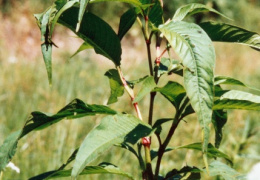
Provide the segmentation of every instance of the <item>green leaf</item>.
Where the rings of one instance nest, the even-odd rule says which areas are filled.
[[[86,165],[95,159],[111,147],[111,146],[122,143],[128,143],[135,144],[139,139],[148,135],[152,132],[151,127],[134,116],[125,114],[119,114],[114,116],[107,116],[102,119],[101,123],[88,134],[83,142],[80,147],[73,167],[72,173],[72,177],[76,177],[82,172]]]
[[[120,39],[121,41],[124,36],[132,26],[134,23],[137,17],[137,13],[135,8],[132,8],[127,11],[121,16],[120,21],[118,33],[119,40]]]
[[[161,24],[163,24],[163,10],[161,4],[159,0],[156,0],[149,12],[148,17],[150,24],[151,22],[152,27],[156,28]]]
[[[227,42],[233,43],[237,43],[249,46],[259,51],[260,51],[260,35],[254,32],[249,31],[233,25],[223,23],[213,22],[203,22],[205,23],[200,23],[199,26],[206,31],[206,32],[212,40],[212,41]]]
[[[220,144],[222,140],[222,136],[223,136],[222,130],[227,121],[227,112],[222,110],[216,110],[214,111],[213,112],[212,121],[215,131],[215,147],[218,148],[219,148]]]
[[[56,114],[52,115],[48,115],[41,112],[32,112],[31,115],[25,124],[22,130],[18,132],[14,133],[7,137],[7,138],[4,143],[0,148],[0,167],[1,169],[6,166],[7,161],[9,162],[14,154],[19,140],[20,139],[32,131],[36,130],[40,130],[50,126],[60,121],[65,118],[68,119],[73,119],[85,116],[92,116],[98,114],[117,114],[117,112],[113,110],[106,106],[100,105],[89,105],[78,99],[73,100],[73,101],[63,108]]]
[[[144,81],[148,76],[148,75],[145,76],[136,80],[132,80],[128,81],[127,79],[127,83],[129,86],[130,87],[133,89],[135,85]]]
[[[220,151],[216,148],[210,143],[208,145],[207,157],[208,156],[212,158],[223,158],[229,162],[231,165],[232,163],[232,162],[229,156],[224,153]],[[195,143],[191,144],[182,146],[174,147],[170,147],[166,148],[165,152],[167,152],[178,149],[189,149],[203,151],[202,147],[202,143]],[[152,159],[158,156],[158,151],[153,150],[152,149],[151,154]]]
[[[55,25],[56,25],[57,21],[63,12],[70,8],[76,3],[79,1],[75,0],[71,1],[61,0],[56,0],[53,4],[48,10],[41,14],[36,14],[35,17],[37,21],[37,23],[41,31],[41,41],[43,41],[43,43],[41,46],[43,56],[48,76],[49,83],[51,86],[52,82],[52,45],[54,44],[51,40]]]
[[[223,84],[230,85],[236,85],[246,87],[253,90],[260,91],[260,90],[257,89],[248,85],[247,85],[240,81],[234,78],[229,77],[225,76],[215,76],[215,80],[214,85],[216,85],[214,86]]]
[[[9,162],[10,162],[16,151],[17,146],[19,137],[20,137],[21,131],[18,131],[11,134],[6,138],[4,142],[0,147],[0,172],[4,171],[3,170]]]
[[[230,19],[229,18],[214,9],[202,4],[195,3],[191,3],[183,6],[177,9],[173,17],[173,21],[182,21],[185,17],[193,15],[199,13],[206,12],[210,12],[208,11],[215,13],[224,17],[228,19]]]
[[[149,93],[155,88],[156,84],[154,80],[154,77],[150,76],[144,79],[144,80],[141,88],[134,100],[133,103],[135,103],[139,101],[146,95]]]
[[[89,0],[79,0],[80,4],[80,6],[78,16],[78,20],[76,29],[77,33],[79,29],[83,18],[83,16],[85,12],[87,6],[89,2]]]
[[[181,70],[182,70],[182,66],[181,66],[179,61],[170,59],[168,58],[162,57],[160,63],[160,65],[158,71],[158,76],[160,76],[166,73],[170,74],[173,73],[177,72]]]
[[[213,109],[215,110],[230,109],[236,109],[251,110],[255,110],[259,111],[260,109],[260,96],[255,95],[250,93],[245,92],[236,90],[231,90],[227,92],[226,92],[221,96],[214,101],[214,105]]]
[[[49,84],[52,85],[52,44],[46,43],[45,43],[41,45],[41,48],[45,64],[47,72]]]
[[[134,178],[129,174],[123,171],[116,166],[112,164],[108,163],[101,163],[100,165],[96,166],[86,166],[83,170],[79,175],[98,174],[111,174],[120,175],[128,178],[133,180]],[[30,180],[36,180],[49,179],[66,177],[70,177],[72,169],[67,169],[69,170],[56,170],[47,172],[36,176],[29,179]]]
[[[176,109],[179,109],[180,104],[184,97],[185,97],[186,93],[186,92],[182,85],[176,82],[169,81],[164,87],[158,87],[154,89],[154,91],[159,92],[174,105]]]
[[[78,54],[80,52],[84,50],[90,49],[94,49],[92,48],[94,47],[86,42],[84,42],[79,48],[71,57],[71,58]]]
[[[174,169],[167,173],[165,177],[165,179],[173,178],[173,180],[180,180],[184,178],[186,180],[197,180],[201,179],[200,172],[201,174],[201,170],[199,168],[195,167],[186,166],[184,167],[180,170]],[[190,176],[188,177],[185,176],[188,175],[190,174]],[[193,177],[194,177],[195,175],[196,179],[192,178]]]
[[[184,83],[187,94],[190,100],[192,106],[196,113],[197,113],[199,122],[203,129],[203,152],[206,153],[209,139],[210,129],[209,125],[210,125],[212,116],[213,98],[214,77],[215,57],[215,53],[213,45],[210,39],[204,31],[200,27],[195,24],[180,21],[176,22],[172,21],[163,25],[159,26],[160,30],[169,42],[171,46],[181,59],[184,67],[183,73],[184,77]]]
[[[142,3],[139,2],[141,1],[135,0],[90,0],[90,3],[104,2],[109,1],[107,2],[116,1],[126,3],[127,3],[131,4],[135,6],[142,7]]]
[[[85,41],[92,46],[97,54],[100,54],[106,57],[111,60],[118,66],[120,65],[121,57],[122,50],[121,49],[120,39],[118,37],[111,27],[104,21],[95,15],[89,12],[84,14],[80,28],[78,32],[77,33],[75,28],[77,21],[77,13],[79,9],[76,7],[72,7],[63,13],[60,17],[58,22],[72,30],[72,31]]]
[[[215,176],[219,175],[223,177],[226,180],[245,180],[246,178],[244,177],[239,173],[230,167],[223,163],[218,161],[213,161],[209,166],[210,177],[211,176]]]
[[[122,96],[124,93],[124,87],[121,81],[120,76],[118,73],[119,72],[115,69],[111,69],[105,73],[105,77],[106,75],[109,79],[110,87],[111,91],[109,99],[107,103],[107,104],[111,104],[117,102],[118,100],[117,98]]]

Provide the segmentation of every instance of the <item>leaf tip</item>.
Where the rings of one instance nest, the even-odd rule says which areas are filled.
[[[80,22],[78,22],[76,26],[76,32],[78,32],[80,28]]]
[[[209,175],[209,169],[208,162],[207,153],[203,152],[203,159],[205,166],[207,174]]]

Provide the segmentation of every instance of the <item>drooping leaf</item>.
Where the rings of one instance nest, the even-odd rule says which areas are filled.
[[[224,23],[212,22],[203,22],[205,23],[200,23],[199,26],[208,34],[212,41],[227,42],[233,43],[237,43],[249,46],[259,51],[260,51],[260,35],[254,32],[252,32],[236,26]]]
[[[83,170],[79,175],[98,174],[111,174],[120,175],[128,178],[133,180],[134,179],[130,174],[123,171],[116,166],[112,164],[108,163],[101,163],[100,165],[96,166],[86,166]],[[72,169],[67,169],[69,170],[57,170],[46,172],[44,173],[31,178],[28,180],[35,180],[52,179],[57,178],[70,177]]]
[[[148,94],[155,88],[156,84],[153,77],[151,76],[148,77],[144,79],[144,80],[141,88],[134,100],[133,103],[135,103],[141,100],[144,96]]]
[[[89,49],[93,49],[93,46],[89,44],[86,42],[84,42],[79,48],[71,57],[71,58],[78,54],[79,52]]]
[[[52,85],[52,44],[47,43],[43,43],[41,46],[41,48],[45,64],[47,72],[49,84]]]
[[[214,86],[223,84],[232,85],[236,85],[246,87],[253,90],[260,91],[260,90],[257,89],[248,85],[247,85],[244,83],[234,78],[225,76],[217,76],[216,75],[214,85],[216,85]]]
[[[114,116],[106,116],[97,127],[92,130],[86,137],[79,149],[73,168],[72,173],[72,177],[76,177],[82,172],[86,165],[92,161],[107,150],[113,145],[123,143],[123,142],[128,143],[135,144],[139,139],[148,135],[152,132],[152,128],[147,124],[132,115],[123,114],[119,114]]]
[[[60,121],[65,118],[69,119],[73,119],[85,116],[92,116],[98,114],[117,114],[117,112],[113,110],[106,106],[100,105],[92,105],[86,104],[82,101],[78,99],[73,100],[73,101],[63,108],[57,113],[53,115],[48,115],[41,112],[32,112],[31,115],[25,124],[22,130],[18,132],[14,133],[7,137],[7,138],[4,143],[0,148],[0,161],[1,159],[0,166],[0,170],[6,166],[13,156],[15,152],[19,139],[26,135],[32,131],[36,130],[40,130],[48,127]]]
[[[227,112],[223,110],[217,110],[213,111],[213,113],[212,121],[215,131],[215,147],[218,148],[219,148],[220,144],[222,140],[222,136],[223,136],[222,130],[227,121]]]
[[[207,12],[212,12],[222,16],[228,19],[230,19],[224,15],[216,10],[212,8],[202,4],[196,3],[192,3],[183,6],[177,9],[173,17],[173,20],[176,21],[182,21],[185,17],[193,15],[198,13]]]
[[[124,93],[124,87],[122,83],[119,75],[117,70],[115,69],[111,69],[105,73],[105,77],[106,75],[109,79],[110,87],[111,91],[109,99],[107,103],[107,104],[111,104],[117,102],[118,100],[117,98],[122,96]]]
[[[183,73],[184,77],[184,83],[187,94],[190,100],[192,106],[196,113],[198,117],[199,122],[203,129],[203,152],[206,153],[208,144],[210,131],[209,124],[211,123],[213,102],[213,95],[215,58],[215,53],[214,48],[210,39],[204,31],[198,26],[196,24],[178,21],[176,22],[172,21],[163,25],[159,26],[159,29],[163,34],[169,42],[171,46],[181,59],[184,67]]]
[[[90,3],[104,2],[107,1],[116,1],[126,3],[128,3],[138,7],[142,7],[142,3],[140,1],[136,0],[90,0]]]
[[[179,170],[175,169],[174,169],[167,173],[164,179],[168,179],[173,178],[173,180],[181,180],[184,176],[185,178],[185,179],[190,180],[198,180],[202,178],[200,178],[201,176],[200,177],[201,170],[199,168],[195,167],[186,166]],[[196,179],[193,179],[189,178],[191,176],[196,177]],[[188,179],[186,177],[187,174],[191,173],[189,174],[191,174],[188,178]]]
[[[155,0],[155,2],[149,12],[148,19],[149,17],[149,21],[153,28],[157,28],[160,24],[163,24],[163,10],[161,4],[159,0]]]
[[[134,23],[137,17],[137,13],[135,8],[132,8],[127,11],[121,16],[120,21],[118,33],[119,40],[120,39],[121,41],[124,36],[132,26]]]
[[[79,29],[83,18],[83,16],[85,12],[87,6],[89,2],[89,0],[79,0],[80,4],[80,6],[78,16],[78,20],[76,30],[77,33]]]
[[[10,162],[16,151],[17,146],[18,142],[18,140],[16,140],[20,137],[21,131],[18,131],[11,134],[6,138],[4,142],[0,147],[0,172],[4,171],[3,170],[9,162]]]
[[[158,87],[154,89],[154,91],[159,92],[174,105],[176,109],[179,109],[180,104],[184,97],[185,97],[186,93],[186,92],[182,85],[176,82],[170,81],[163,87]]]
[[[215,158],[220,157],[218,158],[223,158],[229,162],[231,165],[232,163],[232,162],[229,156],[222,152],[216,148],[210,143],[208,145],[207,157],[208,156],[212,158]],[[195,143],[191,144],[182,146],[174,147],[169,147],[165,149],[165,152],[168,152],[179,149],[189,149],[202,151],[202,143]],[[158,151],[156,150],[151,150],[151,159],[153,159],[158,156]]]
[[[56,26],[57,21],[63,12],[70,8],[76,3],[79,1],[75,0],[69,1],[63,0],[56,0],[53,4],[48,10],[41,14],[35,14],[35,17],[37,21],[37,23],[41,31],[41,41],[42,39],[43,43],[41,46],[43,56],[48,76],[49,83],[51,86],[52,82],[52,45],[54,44],[51,39],[52,39],[52,35],[54,30],[55,24]]]
[[[260,96],[255,95],[250,93],[245,92],[236,90],[232,90],[225,92],[218,98],[214,101],[214,105],[213,109],[215,110],[230,109],[236,109],[251,110],[255,110],[259,111],[260,109]]]
[[[242,175],[227,165],[221,162],[217,161],[213,161],[209,166],[210,177],[211,176],[215,176],[219,175],[223,177],[226,180],[246,180],[246,178]]]
[[[120,65],[121,57],[122,50],[121,49],[120,39],[118,37],[111,27],[104,21],[97,16],[93,14],[88,12],[84,14],[80,28],[78,32],[77,33],[75,28],[77,21],[77,12],[80,10],[76,7],[72,7],[63,13],[60,17],[58,21],[61,24],[69,28],[70,29],[81,38],[93,47],[96,53],[104,56],[111,60],[118,66]]]

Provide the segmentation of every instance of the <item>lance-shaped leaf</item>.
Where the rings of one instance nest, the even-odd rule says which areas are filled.
[[[258,89],[245,84],[246,83],[241,82],[241,81],[231,77],[223,76],[215,76],[215,80],[214,83],[215,87],[217,85],[223,84],[230,85],[235,85],[239,86],[246,87],[253,90],[259,91]]]
[[[209,142],[208,147],[207,155],[212,158],[218,158],[216,157],[223,158],[229,162],[231,165],[232,163],[232,162],[229,156],[222,152],[216,148],[211,144]],[[195,143],[191,144],[182,146],[174,147],[170,147],[166,148],[165,152],[168,152],[173,150],[182,149],[189,149],[202,151],[202,143]],[[151,158],[153,159],[158,156],[158,151],[152,150],[151,151]]]
[[[117,112],[113,110],[106,106],[100,105],[92,105],[86,104],[82,101],[78,99],[73,100],[73,101],[63,108],[57,113],[53,115],[48,115],[44,113],[40,112],[32,112],[31,115],[27,121],[25,125],[21,131],[14,133],[7,137],[4,143],[0,148],[0,171],[4,168],[14,155],[17,144],[19,140],[20,139],[32,131],[36,130],[40,130],[50,126],[60,121],[65,118],[69,119],[73,119],[85,116],[92,116],[98,114],[117,114]]]
[[[156,84],[153,77],[151,76],[148,77],[143,80],[142,88],[141,86],[141,88],[134,100],[133,103],[135,103],[139,101],[146,95],[149,93],[155,88]]]
[[[93,49],[93,46],[89,44],[86,42],[84,42],[78,49],[71,57],[71,58],[78,54],[79,52],[89,49]]]
[[[102,119],[101,123],[88,134],[81,145],[78,152],[73,168],[72,173],[72,178],[78,176],[84,169],[86,165],[95,159],[111,147],[111,146],[125,142],[128,143],[135,144],[139,139],[148,135],[152,132],[152,128],[147,124],[143,122],[134,116],[125,114],[120,114],[113,116],[108,116]]]
[[[163,25],[159,26],[159,29],[163,34],[169,42],[176,53],[178,54],[182,61],[184,68],[183,72],[185,89],[190,100],[191,104],[193,108],[197,114],[199,122],[203,129],[203,152],[206,153],[209,139],[210,129],[209,124],[211,123],[213,102],[213,95],[215,58],[215,53],[213,45],[210,39],[206,33],[196,24],[178,21],[176,22],[172,21]]]
[[[214,105],[213,109],[215,110],[230,109],[236,109],[251,110],[255,110],[259,111],[260,109],[260,96],[255,95],[250,93],[245,92],[236,90],[231,90],[229,91],[224,93],[224,94],[214,101]]]
[[[163,10],[161,4],[159,0],[156,0],[149,12],[148,18],[149,16],[149,21],[153,28],[157,28],[160,24],[163,24]]]
[[[51,40],[55,25],[56,25],[57,21],[61,15],[64,11],[70,8],[76,3],[79,1],[75,0],[71,1],[62,0],[58,0],[53,3],[53,4],[47,11],[41,14],[36,14],[35,17],[37,21],[37,23],[41,31],[41,41],[42,39],[43,43],[41,46],[43,56],[48,76],[49,83],[51,86],[52,82],[52,45],[54,44]]]
[[[87,6],[89,2],[89,0],[79,0],[80,4],[80,6],[78,16],[78,21],[76,29],[76,31],[78,31],[80,27],[83,16],[85,12]]]
[[[6,138],[4,142],[0,147],[0,172],[4,171],[3,170],[9,162],[10,162],[16,151],[17,146],[18,142],[17,138],[18,139],[21,133],[21,131],[18,131],[11,134]]]
[[[213,161],[209,166],[210,177],[211,176],[215,176],[219,175],[223,177],[224,179],[225,180],[246,180],[245,176],[242,175],[232,168],[225,164],[219,161]]]
[[[212,121],[215,131],[215,147],[218,148],[219,148],[220,144],[222,140],[222,136],[223,136],[222,130],[227,121],[227,112],[223,110],[216,110],[214,111],[213,112]]]
[[[159,92],[174,105],[176,109],[179,109],[180,104],[186,94],[186,92],[182,85],[176,82],[169,81],[164,87],[158,87],[154,89],[154,91]]]
[[[169,58],[162,57],[160,63],[160,65],[158,71],[158,76],[160,76],[166,73],[170,74],[173,73],[177,73],[181,71],[181,77],[182,75],[182,68],[183,68],[178,60],[169,59]]]
[[[116,166],[112,164],[108,163],[102,163],[97,166],[89,166],[85,167],[81,173],[79,175],[99,174],[111,174],[120,175],[128,178],[133,180],[134,179],[130,174],[123,171]],[[52,179],[57,178],[70,177],[72,169],[67,169],[69,170],[57,170],[46,172],[44,173],[31,178],[28,180],[35,180]]]
[[[97,54],[100,54],[106,57],[111,60],[116,64],[114,65],[120,65],[121,55],[122,52],[121,47],[120,40],[116,34],[110,26],[104,21],[95,15],[91,13],[86,13],[84,14],[80,28],[78,32],[77,33],[75,28],[77,21],[77,13],[79,9],[76,7],[72,7],[63,13],[60,17],[58,21],[58,22],[72,30],[72,31],[85,41],[92,46]]]
[[[117,98],[122,96],[124,93],[124,87],[122,83],[119,75],[117,70],[116,69],[112,69],[108,71],[104,74],[109,78],[110,87],[111,91],[109,99],[107,103],[107,104],[111,104],[117,102],[118,100]]]
[[[173,17],[173,20],[176,21],[180,21],[184,19],[185,17],[199,13],[206,12],[212,12],[222,16],[228,19],[230,19],[224,15],[216,10],[205,5],[197,3],[192,3],[183,6],[177,9]]]
[[[195,167],[186,166],[179,170],[175,169],[174,169],[167,173],[164,179],[169,179],[173,178],[173,180],[181,180],[184,176],[186,180],[187,177],[187,180],[197,180],[201,179],[200,173],[202,172],[199,168]],[[191,173],[191,174],[188,178],[186,175]]]
[[[254,32],[252,32],[236,26],[224,23],[212,22],[203,22],[205,23],[200,23],[199,26],[206,31],[206,32],[212,40],[212,41],[227,42],[233,43],[237,43],[249,46],[259,51],[260,49],[260,35]]]
[[[134,23],[137,17],[137,12],[136,8],[131,8],[123,14],[120,19],[119,29],[118,32],[118,36],[121,41],[124,36],[132,26]]]

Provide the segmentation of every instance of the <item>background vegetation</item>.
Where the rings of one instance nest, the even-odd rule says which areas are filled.
[[[40,50],[40,33],[32,14],[41,12],[53,2],[45,0],[40,1],[30,0],[0,0],[0,23],[0,64],[1,68],[0,75],[0,141],[1,145],[7,135],[16,130],[20,129],[31,112],[37,110],[51,113],[55,113],[62,107],[76,97],[81,99],[90,104],[107,104],[102,99],[108,99],[109,95],[107,88],[109,84],[107,78],[103,75],[108,69],[113,68],[113,64],[90,50],[83,52],[73,58],[69,58],[82,43],[69,31],[60,26],[55,30],[54,41],[59,48],[54,49],[53,62],[53,86],[49,87],[44,64]],[[32,133],[19,142],[18,152],[12,161],[21,169],[20,175],[7,168],[4,174],[4,179],[25,179],[45,171],[57,168],[64,162],[85,137],[87,131],[98,123],[101,117],[95,117],[64,121],[53,126],[43,131]],[[259,112],[237,111],[231,110],[229,114],[228,124],[235,124],[235,126],[226,126],[224,130],[224,139],[220,149],[227,154],[231,156],[235,163],[234,168],[246,174],[254,164],[260,161],[260,147],[259,143],[260,133]],[[238,45],[215,43],[217,58],[216,74],[221,75],[231,76],[249,84],[253,84],[260,89],[260,53]],[[123,57],[122,66],[127,78],[132,79],[148,74],[148,69],[143,39],[134,38],[141,36],[137,23],[123,40]],[[232,23],[260,33],[260,2],[256,0],[240,0],[234,1],[216,0],[219,10],[234,20]],[[114,3],[99,3],[91,6],[91,10],[109,22],[117,32],[119,18],[114,18],[114,14],[122,14],[128,5],[116,2]],[[184,128],[179,128],[176,133],[178,138],[172,140],[171,146],[185,145],[193,141],[199,140],[195,116],[194,119],[187,119],[180,124]],[[191,166],[200,159],[191,156],[196,151],[176,150],[175,153],[170,153],[162,160],[162,168],[166,172],[174,167],[178,169],[182,166],[181,162],[185,158],[187,164]],[[119,153],[115,147],[105,155],[105,159],[113,163],[112,156],[116,164],[126,171],[136,174],[137,168],[133,167],[131,162],[132,158],[127,152]],[[166,16],[171,17],[174,10],[182,4],[193,2],[207,3],[213,5],[211,1],[201,0],[185,0],[181,1],[175,0],[165,0]],[[156,101],[155,108],[155,119],[171,113],[173,107],[166,101]],[[132,108],[128,99],[127,95],[120,99],[126,99],[114,104],[111,108],[132,113]],[[140,104],[143,114],[147,116],[148,99],[144,99]],[[112,176],[100,176],[92,175],[90,179],[112,178]],[[94,163],[100,163],[99,158]],[[253,93],[260,94],[260,92],[255,91]],[[162,80],[159,85],[164,85]],[[176,75],[171,78],[178,78]]]

